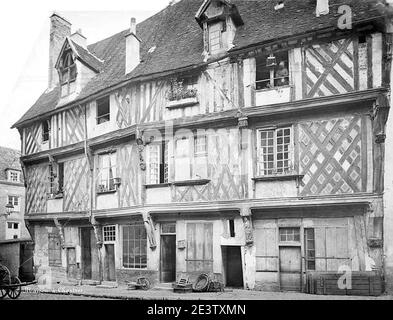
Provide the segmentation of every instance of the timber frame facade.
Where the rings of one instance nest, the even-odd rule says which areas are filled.
[[[384,270],[383,224],[385,128],[390,106],[391,35],[379,13],[368,12],[368,19],[361,19],[361,10],[356,5],[352,9],[357,15],[351,30],[341,30],[331,21],[320,28],[302,26],[298,28],[284,10],[303,9],[300,1],[292,1],[281,9],[274,9],[275,1],[265,1],[263,6],[257,1],[182,0],[135,27],[132,21],[130,30],[87,47],[81,34],[69,36],[70,24],[58,15],[51,16],[52,24],[60,25],[59,43],[51,43],[55,57],[50,65],[50,74],[56,66],[60,80],[42,96],[30,112],[15,124],[21,134],[23,171],[26,185],[26,221],[35,243],[34,261],[38,277],[50,273],[53,279],[122,282],[146,275],[152,283],[172,282],[185,273],[194,278],[202,272],[212,272],[228,286],[260,290],[304,290],[307,273],[337,272],[344,265],[355,271]],[[157,57],[168,59],[168,48],[146,31],[160,20],[162,29],[177,33],[166,22],[177,16],[190,28],[183,32],[200,59],[196,62],[152,71]],[[273,20],[277,24],[293,23],[293,31],[262,40],[255,37],[251,22],[271,29]],[[119,77],[102,85],[100,78],[117,68],[113,56],[120,55],[122,50],[126,52]],[[180,35],[178,51],[169,52],[178,59],[190,54]],[[305,13],[316,23],[315,8]],[[122,44],[108,55],[114,41]],[[256,18],[254,11],[265,18]]]

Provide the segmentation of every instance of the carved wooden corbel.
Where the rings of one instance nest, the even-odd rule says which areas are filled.
[[[96,242],[98,248],[101,248],[103,244],[102,235],[102,228],[101,224],[96,221],[93,215],[90,219],[90,222],[93,228],[93,231],[95,235],[97,242],[97,244]]]
[[[245,233],[245,242],[247,246],[252,246],[254,242],[253,231],[251,213],[251,209],[248,207],[244,207],[240,209],[240,214],[242,218],[243,222],[244,229]]]
[[[389,109],[389,103],[388,98],[385,94],[381,94],[374,103],[372,109],[370,113],[370,117],[373,122],[373,131],[375,139],[375,143],[380,144],[385,142],[386,137],[385,128],[388,117]]]
[[[140,167],[142,171],[145,171],[146,169],[146,164],[143,153],[146,145],[147,145],[154,141],[154,137],[152,135],[148,141],[144,141],[143,136],[143,131],[141,131],[138,127],[136,130],[136,140],[139,156]]]
[[[157,246],[154,231],[154,225],[151,217],[149,213],[150,212],[144,211],[142,212],[144,224],[146,229],[146,231],[150,246],[151,249],[155,249]]]
[[[57,218],[54,218],[54,222],[56,227],[58,231],[60,236],[61,246],[64,250],[65,246],[65,242],[64,229],[62,225]]]

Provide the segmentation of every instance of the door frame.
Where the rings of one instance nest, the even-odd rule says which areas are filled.
[[[241,245],[222,245],[220,246],[221,250],[221,258],[223,271],[222,273],[225,286],[227,286],[227,248],[237,248],[239,249],[240,257],[240,262],[242,275],[241,280],[242,278],[242,283],[243,285],[239,288],[243,287],[244,289],[246,285],[245,278],[245,272],[244,274],[245,266],[245,262],[243,257],[244,255],[244,247]],[[225,251],[225,256],[224,253],[224,249]],[[225,259],[225,264],[224,262]]]
[[[161,241],[163,235],[164,236],[171,236],[175,238],[174,245],[175,243],[175,254],[177,250],[176,240],[177,238],[176,232],[177,230],[177,225],[176,221],[165,221],[160,223],[160,249],[159,257],[160,255],[159,264],[159,279],[161,283],[162,281],[162,271],[163,267],[162,264],[163,260],[162,249],[163,241]],[[173,232],[163,232],[162,227],[162,226],[166,224],[174,224],[175,226],[175,231]],[[174,262],[175,272],[175,282],[176,280],[176,273],[177,267],[176,269],[177,260],[176,258]]]

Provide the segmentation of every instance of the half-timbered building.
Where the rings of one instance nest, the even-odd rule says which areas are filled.
[[[26,203],[26,220],[35,242],[34,261],[38,276],[50,273],[55,280],[110,281],[122,282],[146,275],[152,283],[171,282],[184,273],[192,279],[203,272],[213,273],[228,286],[260,290],[304,290],[307,273],[337,272],[346,266],[355,271],[383,270],[383,182],[385,125],[389,109],[391,41],[383,15],[368,1],[191,0],[181,0],[138,24],[132,18],[130,28],[89,46],[80,30],[71,35],[71,23],[56,14],[51,16],[49,76],[48,89],[15,125],[21,134],[23,170],[27,186]]]

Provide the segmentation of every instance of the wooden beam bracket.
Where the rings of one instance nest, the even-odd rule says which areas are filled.
[[[147,235],[149,242],[150,248],[154,250],[157,246],[157,243],[155,237],[154,231],[155,229],[153,221],[149,212],[144,210],[142,213],[144,224],[146,229]]]

